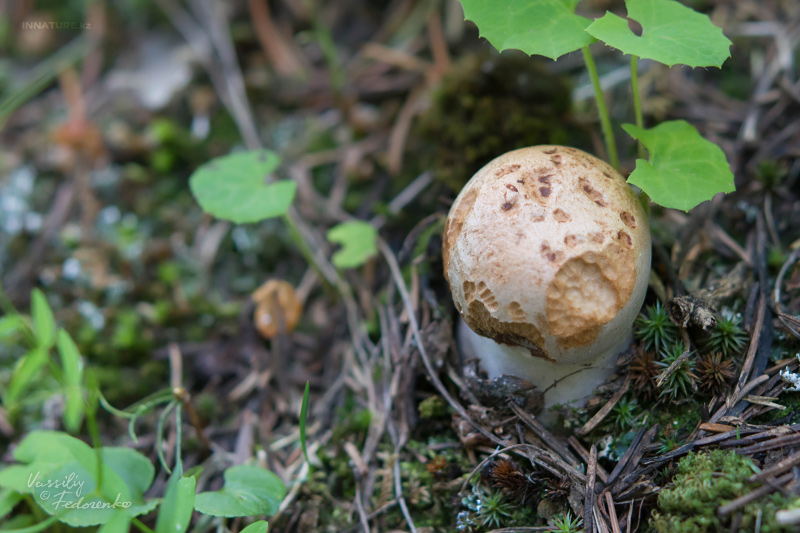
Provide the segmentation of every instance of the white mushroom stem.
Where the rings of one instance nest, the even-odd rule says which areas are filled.
[[[499,344],[491,339],[477,334],[461,319],[457,329],[457,341],[463,360],[478,358],[491,379],[506,374],[524,378],[544,392],[544,406],[546,410],[558,405],[583,406],[596,388],[605,382],[608,377],[615,372],[615,364],[618,357],[631,341],[631,331],[622,335],[617,343],[591,360],[583,363],[567,364],[558,364],[543,359],[531,357],[528,349],[522,347]]]

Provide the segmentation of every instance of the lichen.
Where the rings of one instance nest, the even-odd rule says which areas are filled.
[[[788,368],[781,370],[780,375],[783,381],[792,386],[789,388],[784,389],[792,392],[800,392],[800,375],[796,373],[791,371]],[[798,359],[800,359],[800,354],[797,354]]]

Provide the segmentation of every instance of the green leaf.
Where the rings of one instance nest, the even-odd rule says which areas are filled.
[[[52,348],[55,342],[56,328],[54,317],[51,309],[43,292],[38,289],[33,289],[31,297],[31,311],[37,343],[39,347],[46,349]]]
[[[265,178],[277,168],[280,162],[279,155],[267,150],[257,150],[231,154],[213,159],[196,170],[190,178],[190,187],[192,192],[204,211],[218,218],[228,220],[238,224],[251,223],[286,214],[294,198],[296,190],[296,183],[292,181],[280,181],[270,184],[266,183]]]
[[[57,348],[60,354],[65,381],[67,385],[72,385],[77,386],[81,384],[82,367],[80,354],[74,342],[68,333],[64,329],[59,329],[57,336]]]
[[[609,12],[601,18],[594,21],[586,30],[591,35],[624,53],[651,59],[667,65],[684,64],[692,67],[709,66],[721,67],[722,63],[730,56],[731,41],[724,36],[721,29],[715,26],[707,15],[699,13],[673,0],[626,0],[628,17],[640,23],[642,27],[642,33],[639,37],[629,29],[627,20]]]
[[[734,178],[723,151],[715,144],[703,138],[693,126],[682,120],[665,122],[651,129],[643,129],[631,124],[622,125],[623,129],[633,137],[643,143],[650,153],[649,161],[637,160],[635,169],[628,179],[629,183],[640,187],[655,202],[665,207],[687,211],[703,201],[711,199],[717,193],[735,191]]]
[[[47,531],[56,521],[56,517],[50,517],[33,525],[33,516],[26,514],[18,515],[2,523],[4,533],[37,533],[40,531]]]
[[[224,473],[225,484],[221,490],[212,492],[204,492],[197,495],[195,499],[195,509],[201,513],[216,516],[230,517],[260,515],[272,515],[277,511],[286,491],[284,484],[274,473],[254,465],[239,465],[227,469]]]
[[[17,402],[22,393],[25,389],[34,379],[40,370],[47,362],[48,358],[48,354],[46,349],[42,347],[37,347],[23,356],[16,366],[13,373],[4,398],[4,403],[7,407]]]
[[[493,0],[461,0],[466,19],[471,20],[478,26],[481,35],[499,50],[518,49],[528,54],[538,54],[555,60],[561,56],[593,43],[594,39],[584,31],[591,21],[575,14],[575,7],[579,0],[511,0],[500,2]]]
[[[360,266],[377,254],[376,240],[377,233],[374,227],[367,222],[359,221],[350,221],[338,225],[328,230],[327,237],[331,242],[341,244],[342,249],[333,254],[332,261],[337,268],[352,268]]]
[[[194,508],[196,480],[194,476],[184,477],[180,468],[176,468],[170,478],[159,512],[155,528],[156,533],[183,533],[188,529]]]
[[[22,498],[22,496],[19,492],[9,488],[0,489],[0,518],[2,518],[9,514]]]
[[[268,523],[263,520],[254,522],[254,523],[242,529],[240,533],[268,533]]]
[[[57,346],[61,359],[66,390],[66,400],[63,416],[64,426],[73,434],[79,430],[84,409],[84,403],[82,383],[82,364],[80,355],[74,342],[66,331],[59,329],[57,336]]]
[[[306,442],[306,431],[308,408],[310,389],[310,384],[307,380],[302,400],[299,423],[299,434],[302,451],[306,461],[309,463]]]
[[[72,526],[81,527],[103,524],[110,520],[117,510],[122,509],[131,516],[147,513],[157,506],[158,500],[145,501],[142,496],[152,483],[154,472],[153,466],[147,458],[130,448],[102,448],[99,455],[102,460],[102,487],[97,487],[99,476],[97,451],[81,441],[61,432],[45,431],[34,431],[25,437],[13,453],[14,458],[23,464],[10,466],[0,471],[0,485],[22,493],[31,494],[40,507],[63,522]]]
[[[152,483],[155,473],[155,468],[148,458],[132,449],[124,447],[103,447],[101,451],[104,464],[109,466],[120,478],[129,491],[134,499],[141,499],[142,495],[147,491]]]
[[[129,533],[130,529],[131,517],[127,512],[118,509],[116,509],[108,520],[96,533]]]
[[[0,319],[0,341],[11,338],[25,327],[25,322],[21,315],[15,314],[4,316]]]

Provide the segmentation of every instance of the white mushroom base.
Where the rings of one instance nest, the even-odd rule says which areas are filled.
[[[582,363],[557,365],[541,358],[532,357],[528,349],[516,346],[500,345],[491,339],[477,334],[462,319],[457,328],[457,341],[463,360],[474,358],[480,359],[482,367],[488,374],[490,380],[505,374],[527,379],[544,393],[545,411],[558,404],[582,407],[592,395],[595,388],[604,383],[609,376],[614,373],[616,361],[621,352],[631,342],[632,330],[626,335],[622,335],[620,342],[590,361]]]

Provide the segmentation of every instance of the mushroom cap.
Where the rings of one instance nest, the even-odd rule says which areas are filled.
[[[297,296],[292,285],[284,280],[273,279],[266,282],[250,296],[256,305],[253,318],[256,328],[265,339],[275,338],[279,333],[289,333],[297,326],[302,313],[302,302]]]
[[[511,151],[493,160],[474,175],[455,200],[445,226],[443,248],[444,269],[458,310],[469,328],[502,344],[525,347],[532,356],[560,364],[583,363],[617,346],[628,333],[644,299],[650,271],[650,237],[647,217],[635,193],[617,171],[601,160],[571,147],[545,145]]]

